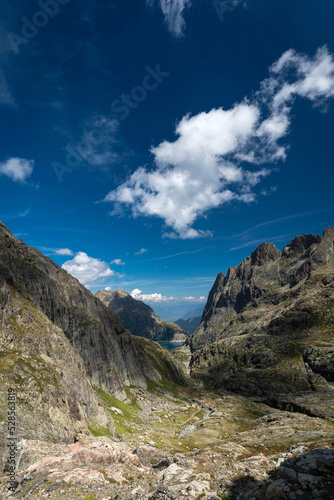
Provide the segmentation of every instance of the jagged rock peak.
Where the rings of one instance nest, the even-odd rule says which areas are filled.
[[[328,226],[324,232],[323,233],[323,238],[334,238],[334,227],[332,226]],[[319,239],[319,236],[318,237]]]
[[[120,288],[119,288],[114,291],[110,290],[105,290],[105,292],[110,293],[116,293],[121,296],[125,297],[130,296],[130,294],[124,290]]]
[[[263,243],[255,249],[251,254],[251,265],[261,266],[271,261],[275,261],[281,257],[281,253],[273,243]]]
[[[296,256],[302,254],[315,243],[321,243],[321,237],[319,236],[315,237],[312,233],[307,235],[299,235],[294,238],[291,242],[284,247],[282,254],[285,257],[291,257]]]

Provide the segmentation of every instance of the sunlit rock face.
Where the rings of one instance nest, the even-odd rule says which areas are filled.
[[[247,395],[270,398],[276,405],[281,394],[308,392],[327,392],[334,377],[334,267],[333,254],[334,228],[328,227],[322,237],[310,235],[298,236],[280,252],[272,243],[262,244],[247,258],[237,266],[229,269],[226,276],[219,274],[209,295],[200,326],[192,335],[189,341],[192,351],[191,367],[193,375],[204,379],[217,387],[224,387]]]

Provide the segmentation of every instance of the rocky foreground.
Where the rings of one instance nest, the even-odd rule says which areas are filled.
[[[334,499],[334,421],[275,409],[231,393],[208,392],[197,388],[182,388],[161,383],[152,383],[149,392],[139,388],[132,388],[127,404],[104,395],[104,408],[112,415],[119,438],[115,439],[96,432],[91,436],[81,436],[78,442],[68,445],[32,440],[20,441],[21,455],[15,495],[8,495],[8,478],[5,474],[0,481],[1,498],[74,499],[156,500],[161,499],[240,499]]]

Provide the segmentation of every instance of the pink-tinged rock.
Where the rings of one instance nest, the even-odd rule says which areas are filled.
[[[103,443],[90,443],[86,445],[82,445],[75,443],[64,448],[60,455],[56,456],[46,457],[25,469],[25,476],[35,471],[43,470],[49,467],[55,470],[60,469],[63,464],[88,465],[99,465],[106,466],[117,463],[124,463],[128,465],[133,465],[139,467],[141,464],[138,456],[132,454],[125,444],[119,443],[101,444]]]
[[[44,469],[48,467],[54,466],[59,464],[64,460],[60,457],[55,457],[46,457],[32,465],[28,467],[25,471],[25,475],[27,475],[35,471],[39,471]]]
[[[97,471],[77,468],[66,474],[62,476],[62,480],[68,483],[97,483],[95,482],[103,483],[105,482],[104,475]]]
[[[109,474],[108,472],[108,477],[109,477],[115,481],[116,481],[119,483],[124,483],[129,484],[129,481],[123,477],[122,472],[121,470],[117,471],[114,471]]]

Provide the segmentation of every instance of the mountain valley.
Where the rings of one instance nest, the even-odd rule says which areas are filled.
[[[280,252],[272,243],[264,243],[239,265],[218,276],[209,295],[199,327],[190,336],[179,327],[167,331],[163,321],[124,291],[99,291],[94,295],[50,259],[13,236],[4,225],[0,223],[0,429],[1,461],[0,498],[145,500],[226,499],[329,500],[334,498],[334,341],[334,261],[333,254],[334,228],[328,227],[323,236],[298,236]],[[8,390],[16,393],[17,443],[15,491],[8,490],[9,480],[7,418]],[[169,353],[157,343],[167,333],[174,341],[179,334],[186,338],[185,345]],[[125,322],[133,313],[135,305],[137,315],[131,324]],[[153,320],[162,326],[161,330],[152,330]]]

